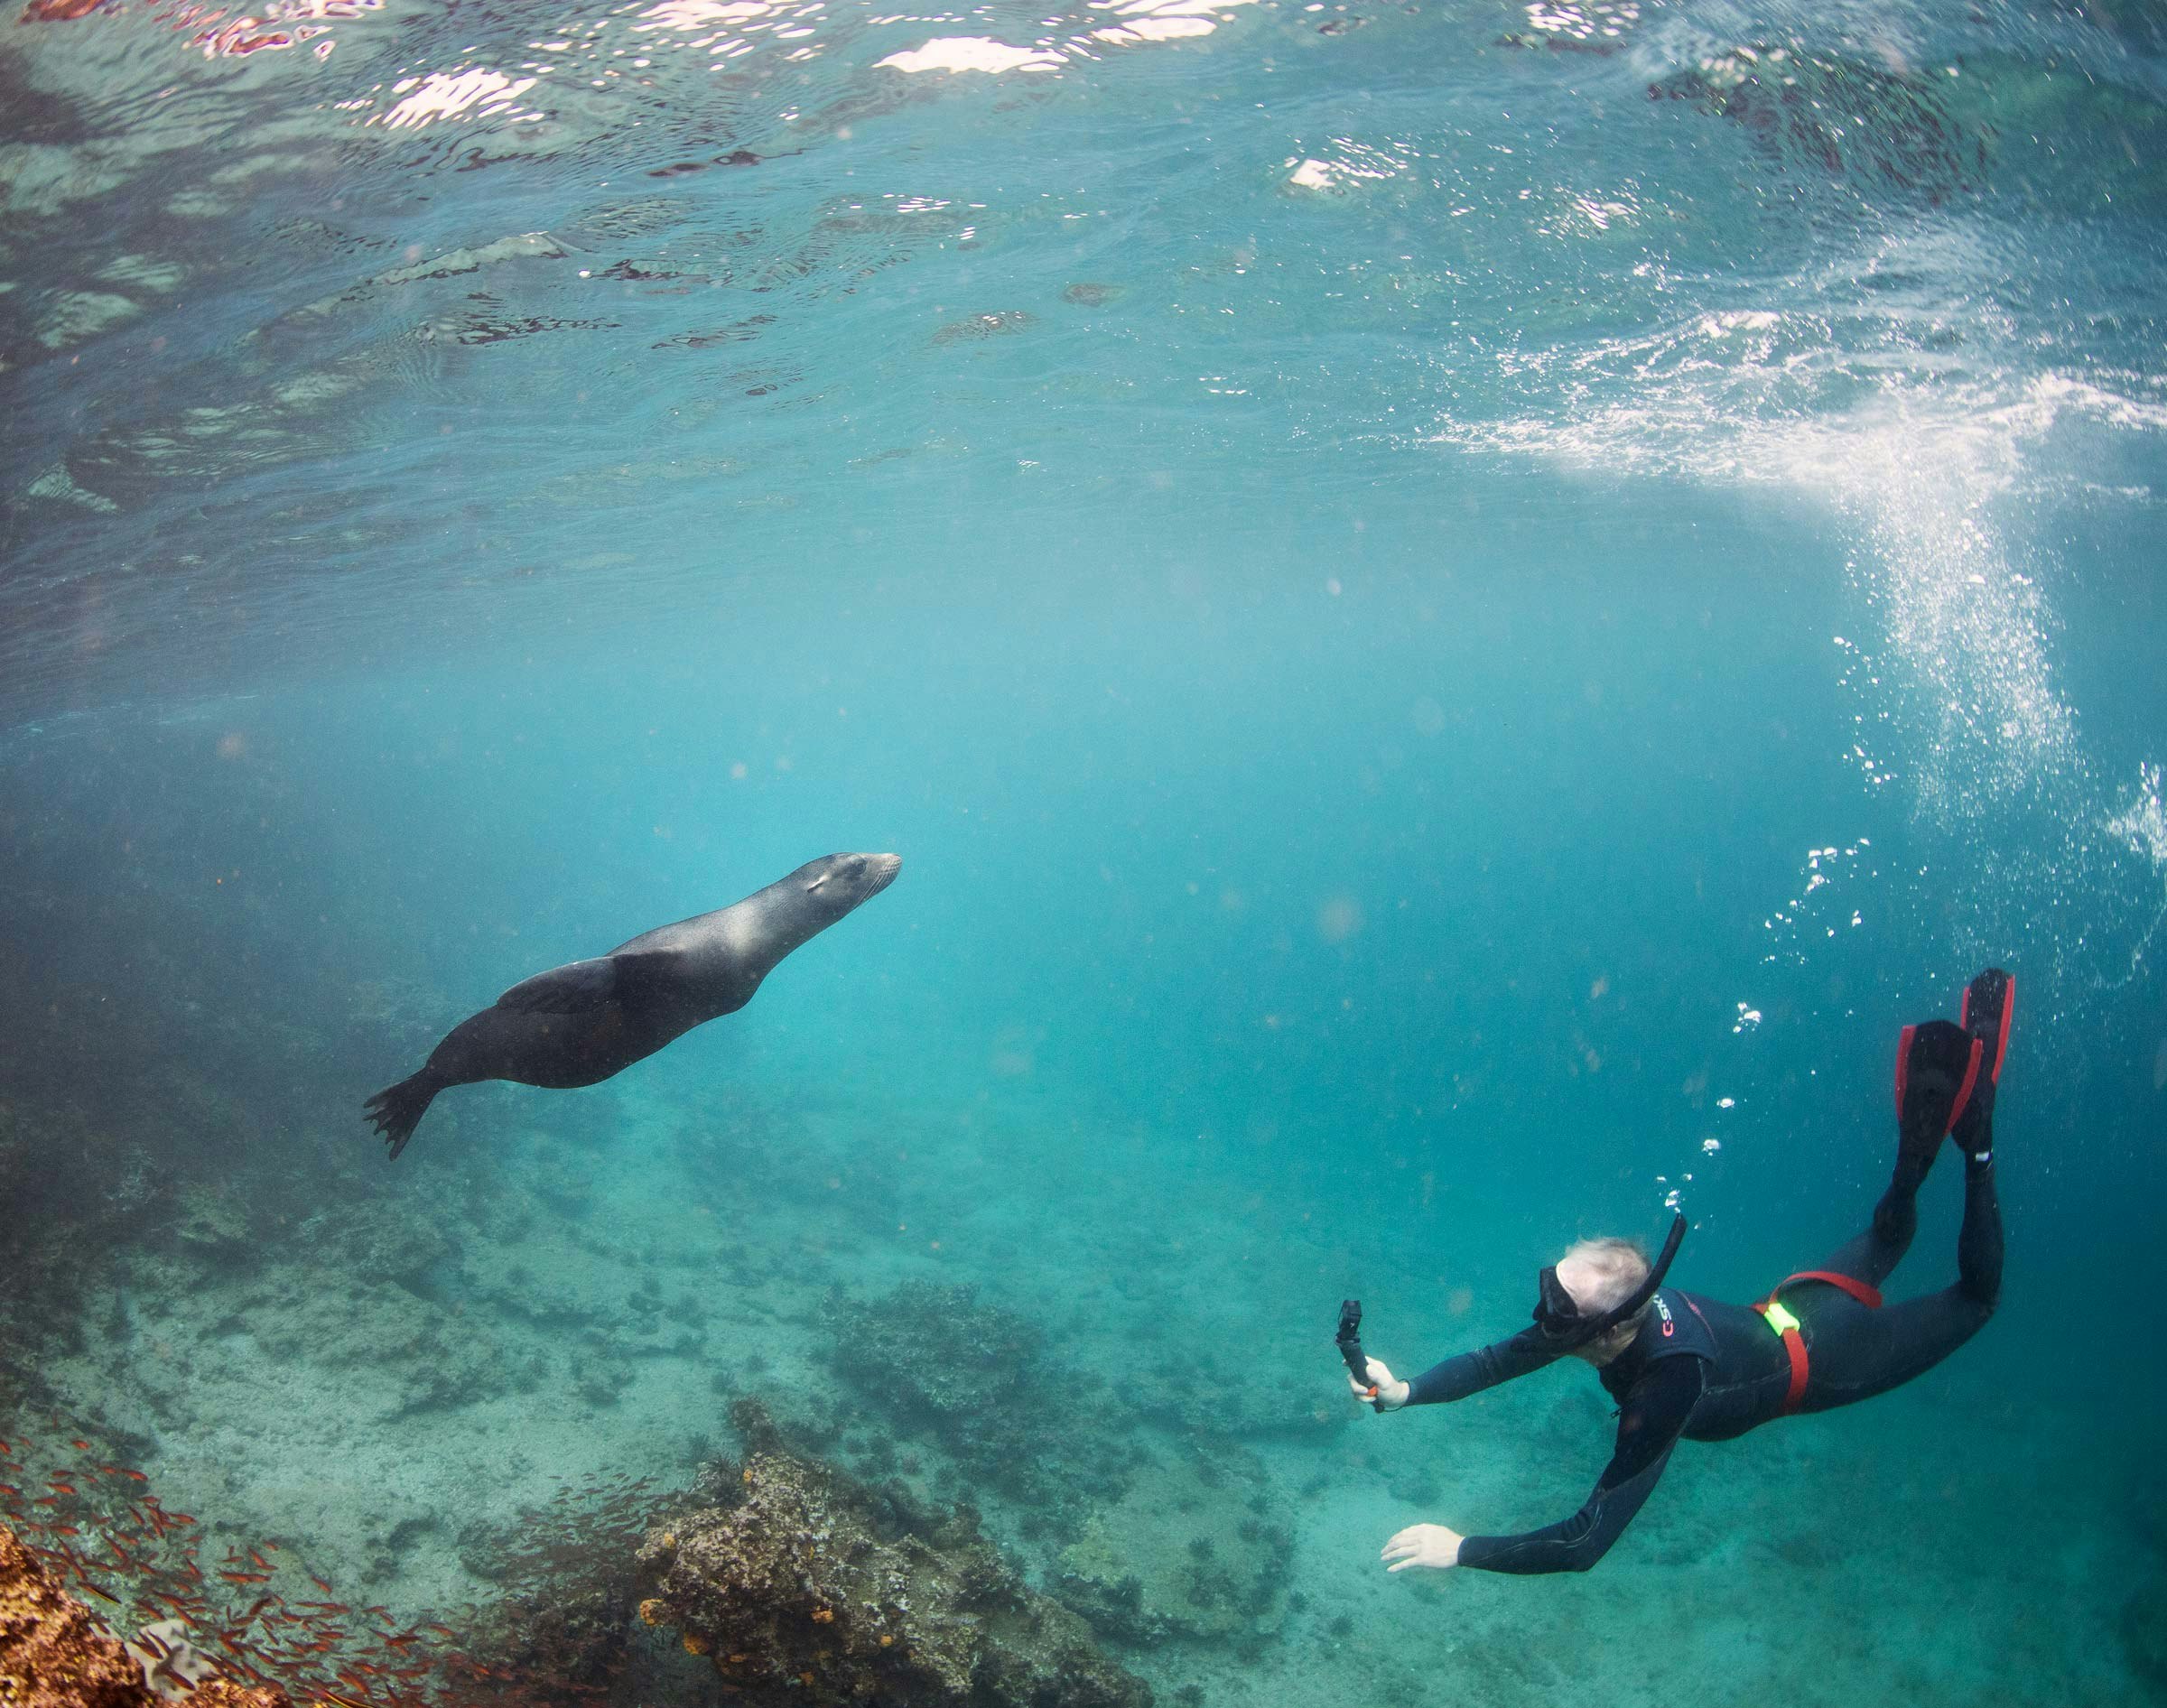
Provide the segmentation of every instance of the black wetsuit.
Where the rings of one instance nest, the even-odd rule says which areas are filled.
[[[1513,1536],[1466,1536],[1459,1564],[1519,1574],[1589,1569],[1601,1558],[1651,1494],[1678,1440],[1729,1440],[1783,1414],[1792,1372],[1781,1338],[1753,1309],[1665,1287],[1658,1292],[1630,1346],[1598,1373],[1620,1410],[1614,1453],[1582,1509],[1560,1523]],[[1783,1290],[1783,1303],[1798,1318],[1809,1357],[1809,1380],[1797,1410],[1818,1411],[1871,1397],[1923,1373],[1967,1341],[1993,1314],[2002,1275],[2002,1234],[1991,1160],[1966,1165],[1966,1199],[1956,1286],[1921,1298],[1874,1309],[1827,1282],[1800,1281]],[[1446,1360],[1410,1382],[1409,1406],[1456,1400],[1558,1361],[1539,1328],[1531,1327],[1507,1340]],[[1878,1289],[1903,1255],[1916,1229],[1915,1182],[1892,1185],[1869,1229],[1819,1267]]]

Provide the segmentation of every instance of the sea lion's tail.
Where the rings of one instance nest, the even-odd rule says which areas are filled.
[[[388,1144],[390,1159],[396,1159],[409,1141],[415,1128],[435,1095],[449,1082],[425,1067],[410,1077],[375,1094],[364,1104],[365,1113]]]

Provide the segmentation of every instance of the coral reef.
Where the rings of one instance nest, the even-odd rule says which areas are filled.
[[[1136,1458],[1133,1433],[1111,1417],[1102,1384],[1048,1357],[1040,1330],[1015,1313],[980,1301],[975,1286],[908,1281],[870,1303],[853,1301],[839,1291],[830,1295],[827,1313],[839,1370],[851,1383],[879,1397],[907,1427],[921,1428],[992,1487],[1049,1515],[1120,1495]]]
[[[709,1655],[724,1683],[758,1703],[953,1704],[955,1708],[1149,1708],[1149,1688],[1100,1653],[1079,1617],[1028,1588],[964,1508],[939,1517],[895,1490],[877,1492],[791,1451],[757,1404],[740,1401],[730,1413],[749,1448],[733,1486],[735,1504],[696,1510],[650,1534],[638,1553],[646,1623],[678,1627],[689,1652]]]
[[[148,1708],[161,1696],[146,1680],[146,1669],[44,1570],[39,1560],[4,1526],[0,1526],[0,1701],[12,1708]],[[223,1679],[205,1679],[188,1696],[196,1708],[289,1708],[289,1699],[277,1689],[245,1689]]]
[[[350,1603],[292,1546],[266,1537],[211,1554],[203,1523],[163,1506],[144,1472],[110,1462],[110,1443],[84,1436],[26,1435],[13,1425],[0,1442],[0,1467],[18,1481],[0,1484],[0,1532],[33,1567],[95,1599],[125,1632],[136,1678],[198,1705],[344,1701],[355,1708],[536,1708],[606,1694],[628,1659],[633,1550],[657,1508],[645,1480],[591,1478],[499,1529],[460,1532],[462,1559],[495,1591],[487,1603],[449,1614],[460,1629],[427,1619],[402,1626],[387,1606]],[[47,1697],[8,1694],[15,1645],[37,1633],[0,1600],[0,1708],[20,1708]],[[390,1526],[381,1546],[393,1555],[439,1522],[433,1516]],[[205,1694],[213,1675],[265,1687],[253,1695]],[[41,1638],[25,1651],[43,1676],[53,1645]]]

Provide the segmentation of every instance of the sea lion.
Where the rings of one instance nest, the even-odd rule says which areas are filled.
[[[498,1078],[551,1089],[582,1087],[606,1080],[701,1024],[745,1007],[768,972],[786,955],[887,886],[899,871],[900,857],[887,853],[840,853],[816,859],[730,906],[646,932],[600,957],[572,962],[524,979],[444,1036],[420,1072],[369,1098],[364,1108],[396,1159],[435,1094],[450,1086]]]

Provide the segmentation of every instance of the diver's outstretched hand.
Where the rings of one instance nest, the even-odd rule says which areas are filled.
[[[1393,1573],[1416,1566],[1441,1570],[1457,1566],[1464,1536],[1447,1527],[1437,1524],[1418,1524],[1401,1529],[1385,1543],[1381,1556]]]
[[[1394,1378],[1389,1368],[1380,1360],[1371,1357],[1365,1359],[1365,1367],[1371,1388],[1366,1389],[1349,1374],[1348,1378],[1350,1388],[1354,1397],[1381,1412],[1400,1408],[1409,1402],[1409,1385]]]

